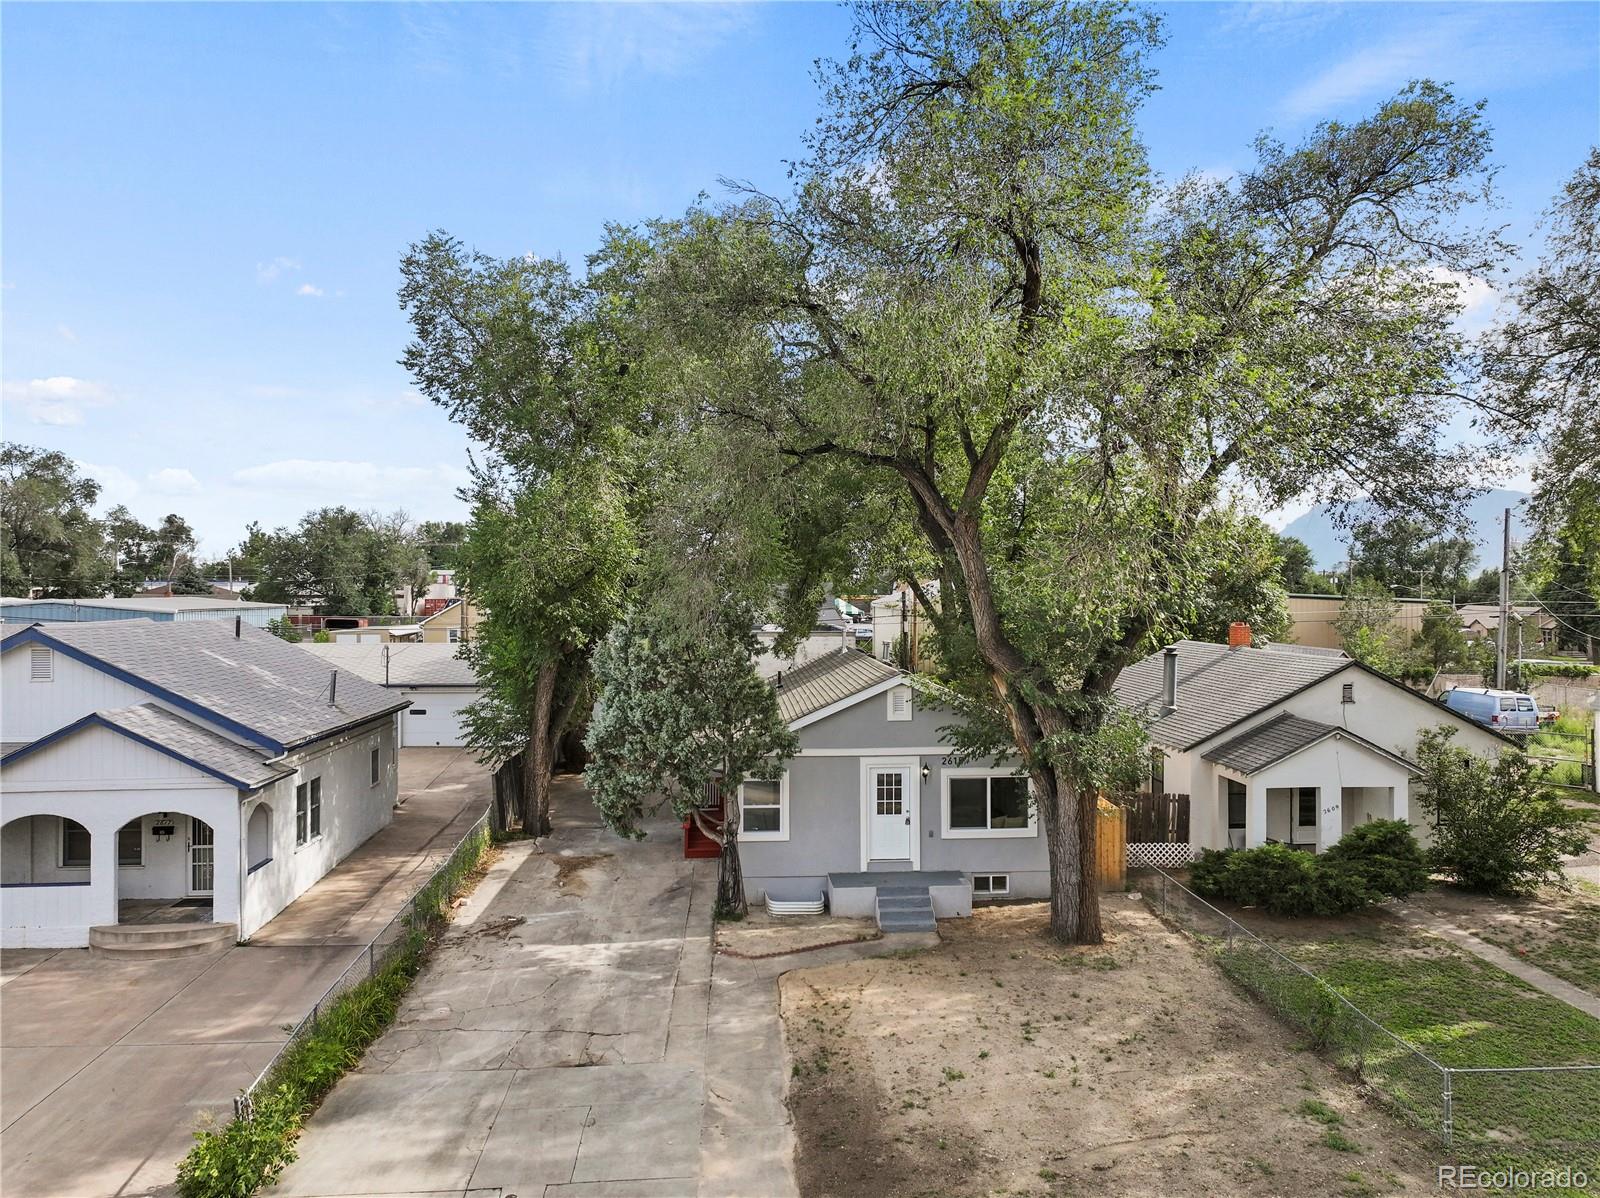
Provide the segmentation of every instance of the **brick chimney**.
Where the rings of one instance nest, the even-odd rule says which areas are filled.
[[[1253,643],[1252,633],[1250,625],[1245,622],[1233,622],[1229,624],[1228,637],[1228,644],[1231,650],[1241,647],[1251,647]]]

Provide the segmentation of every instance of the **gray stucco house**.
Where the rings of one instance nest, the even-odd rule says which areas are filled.
[[[778,782],[745,782],[740,789],[740,851],[748,898],[798,901],[827,896],[835,914],[870,916],[902,901],[913,910],[928,903],[940,917],[969,914],[973,898],[1049,897],[1047,847],[1018,762],[953,764],[942,729],[960,718],[949,710],[922,703],[899,670],[864,653],[846,648],[817,658],[776,678],[780,711],[798,736],[801,747]]]

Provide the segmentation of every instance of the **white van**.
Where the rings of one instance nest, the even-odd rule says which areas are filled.
[[[1466,688],[1456,687],[1442,696],[1445,705],[1476,722],[1497,731],[1513,735],[1529,735],[1538,730],[1539,723],[1538,705],[1530,694],[1485,688]]]

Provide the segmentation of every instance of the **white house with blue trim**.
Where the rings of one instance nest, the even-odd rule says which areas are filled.
[[[107,620],[10,628],[0,643],[0,939],[4,947],[88,945],[138,954],[168,942],[133,934],[201,924],[207,936],[186,933],[173,942],[221,944],[248,937],[391,819],[397,793],[398,720],[409,701],[354,674],[343,673],[240,618],[234,621]]]

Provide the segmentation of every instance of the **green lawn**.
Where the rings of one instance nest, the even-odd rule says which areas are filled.
[[[1531,736],[1527,744],[1527,752],[1531,757],[1554,758],[1583,758],[1587,756],[1593,713],[1582,711],[1566,713],[1552,725],[1547,726]],[[1584,782],[1581,762],[1573,760],[1559,760],[1551,763],[1550,782],[1578,787]]]
[[[1517,954],[1533,964],[1596,995],[1600,995],[1600,887],[1577,881],[1572,891],[1541,902],[1537,919],[1530,919],[1523,924],[1495,924],[1479,929],[1477,933],[1481,938]]]
[[[1398,930],[1384,929],[1309,938],[1277,937],[1274,946],[1317,975],[1369,1017],[1451,1069],[1600,1063],[1600,1022],[1537,991],[1508,974],[1436,938]],[[1600,1073],[1538,1074],[1453,1075],[1454,1155],[1466,1162],[1544,1166],[1563,1162],[1579,1163],[1600,1178]],[[1290,1022],[1308,1032],[1312,1045],[1353,1069],[1404,1116],[1428,1130],[1440,1131],[1443,1117],[1442,1074],[1365,1023],[1315,985],[1262,950],[1237,949],[1219,954],[1223,969]]]

